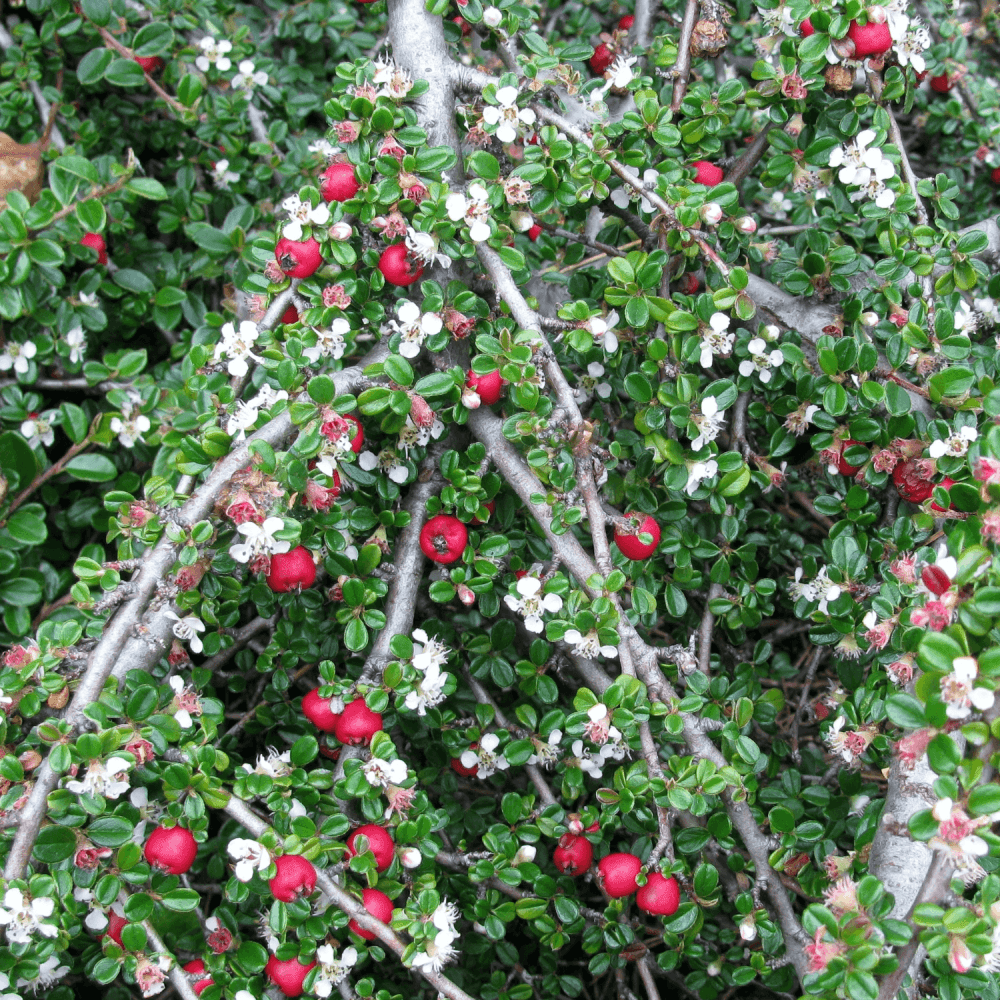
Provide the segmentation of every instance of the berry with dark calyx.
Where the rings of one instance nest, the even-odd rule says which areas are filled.
[[[846,461],[843,456],[848,447],[860,444],[861,443],[853,439],[845,439],[842,444],[837,462],[837,467],[840,474],[847,477],[855,475],[862,466],[853,466]]]
[[[314,584],[316,577],[316,566],[310,551],[301,545],[288,552],[274,554],[271,558],[270,570],[265,578],[268,586],[273,592],[282,593],[308,588]]]
[[[275,858],[276,874],[268,883],[274,899],[284,902],[292,902],[301,897],[308,896],[315,888],[317,875],[314,866],[303,856],[289,854]]]
[[[144,849],[144,856],[151,866],[158,871],[173,875],[185,874],[192,867],[197,854],[197,843],[191,831],[179,826],[169,827],[159,826],[150,834]]]
[[[281,961],[273,955],[269,958],[264,970],[266,975],[281,991],[287,997],[292,998],[300,996],[303,991],[303,985],[307,975],[316,966],[315,962],[305,965],[301,964],[297,958]]]
[[[279,239],[275,248],[275,257],[281,270],[289,277],[298,278],[307,278],[316,272],[323,263],[319,243],[315,238],[301,241],[294,241],[283,237]]]
[[[496,501],[487,501],[482,505],[489,511],[490,515],[494,514],[496,509]],[[478,515],[474,515],[470,522],[474,526],[478,526],[487,522],[479,519]]]
[[[636,880],[642,866],[640,858],[630,853],[612,853],[603,858],[598,864],[599,879],[605,891],[613,898],[620,898],[636,892],[639,887]]]
[[[946,476],[938,483],[934,485],[937,487],[942,487],[950,491],[950,489],[956,482],[956,480]],[[932,510],[944,513],[946,508],[940,506],[936,503],[932,501],[930,506]],[[950,503],[948,509],[953,509],[954,504]]]
[[[951,83],[948,74],[943,74],[930,78],[930,85],[931,89],[940,94],[947,94],[951,89]]]
[[[351,449],[356,454],[360,453],[364,442],[364,433],[363,428],[359,420],[351,414],[344,414],[343,419],[356,427],[356,431],[351,440]]]
[[[915,504],[923,503],[933,492],[934,484],[920,475],[915,461],[911,459],[897,464],[892,471],[893,481],[901,498]]]
[[[461,557],[468,539],[468,531],[465,525],[452,515],[438,514],[427,521],[420,532],[420,548],[428,558],[437,563],[450,564]]]
[[[503,380],[499,370],[481,375],[477,375],[470,370],[467,377],[466,385],[478,394],[482,403],[486,405],[492,405],[500,401],[503,385]]]
[[[194,975],[206,973],[206,969],[204,961],[200,959],[195,959],[182,967],[183,971]],[[191,986],[195,994],[199,995],[210,986],[214,985],[214,981],[209,977],[195,981]]]
[[[397,243],[385,249],[381,254],[378,266],[386,281],[391,284],[403,287],[411,285],[419,279],[423,272],[423,266],[412,260],[408,253],[405,243]]]
[[[799,28],[799,33],[802,38],[813,36],[812,35],[816,32],[809,18],[807,18],[800,23]]]
[[[364,699],[359,697],[346,705],[335,726],[334,734],[341,743],[357,746],[368,745],[374,734],[382,729],[382,718],[381,714],[371,711],[367,706]]]
[[[707,161],[700,160],[690,164],[696,171],[694,182],[703,186],[714,187],[723,181],[725,174],[723,169]]]
[[[589,60],[591,68],[595,74],[602,75],[606,71],[613,61],[614,57],[612,51],[606,44],[602,42],[596,46],[592,55]]]
[[[354,167],[348,163],[331,163],[321,176],[321,195],[326,202],[344,202],[354,197],[360,189],[360,185],[356,177]]]
[[[295,305],[290,305],[281,316],[280,321],[282,324],[289,325],[296,323],[299,319],[299,312]]]
[[[335,732],[336,725],[341,716],[330,709],[330,700],[320,697],[317,688],[304,695],[302,702],[302,712],[321,732],[331,734]]]
[[[542,232],[542,228],[539,224],[535,223],[527,230],[527,235],[532,242],[536,242],[539,236]]]
[[[618,30],[629,30],[633,27],[635,19],[634,15],[628,14],[622,16],[618,23]]]
[[[378,873],[382,873],[389,868],[393,860],[395,845],[390,835],[383,827],[372,824],[367,824],[353,831],[347,841],[348,853],[350,857],[358,853],[355,847],[356,839],[362,836],[368,839],[369,848],[375,856]]]
[[[646,516],[639,527],[639,533],[647,533],[652,536],[652,543],[644,544],[640,539],[638,534],[629,534],[621,533],[616,529],[614,538],[616,545],[628,559],[639,560],[646,559],[654,553],[660,542],[661,532],[659,525],[651,516]]]
[[[888,24],[870,21],[862,27],[856,20],[851,22],[848,31],[848,37],[854,42],[855,48],[854,58],[861,59],[865,57],[882,55],[889,51],[892,45],[892,38]]]
[[[663,916],[669,916],[677,911],[680,901],[680,888],[676,878],[663,876],[660,872],[653,872],[648,877],[646,885],[639,888],[636,897],[637,906],[644,911],[652,915]]]
[[[164,60],[159,56],[151,56],[143,57],[134,55],[133,59],[143,70],[146,74],[151,74],[164,67]]]
[[[558,870],[563,874],[575,877],[583,874],[590,868],[593,861],[593,846],[586,837],[566,833],[560,840],[558,845],[553,853],[553,862]]]
[[[389,897],[377,889],[366,888],[363,892],[363,904],[368,913],[384,923],[388,924],[392,916],[393,904]],[[348,925],[350,930],[365,940],[374,940],[376,936],[374,932],[366,930],[359,925],[353,918]]]
[[[94,249],[98,255],[98,264],[103,265],[108,265],[108,257],[106,243],[102,235],[97,233],[88,232],[80,239],[80,244]]]

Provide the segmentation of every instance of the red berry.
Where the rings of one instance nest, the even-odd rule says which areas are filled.
[[[80,239],[80,244],[91,248],[97,251],[98,257],[97,262],[101,265],[108,265],[108,259],[106,243],[102,235],[96,233],[88,232]]]
[[[420,547],[424,554],[433,561],[444,564],[452,563],[460,558],[467,543],[468,533],[466,526],[454,516],[439,514],[427,520],[420,533]]]
[[[345,744],[359,746],[368,744],[375,733],[382,729],[382,715],[372,711],[367,707],[364,698],[357,698],[345,706],[344,710],[336,724],[334,734],[339,741]]]
[[[938,598],[951,588],[951,579],[945,571],[937,565],[925,567],[922,571],[921,576],[921,581],[926,588]]]
[[[956,481],[950,477],[945,476],[937,485],[949,490],[954,485]],[[940,506],[936,503],[932,501],[931,505],[931,509],[939,512],[943,512],[947,509]],[[953,509],[954,505],[953,503],[949,503],[949,509]]]
[[[314,238],[302,241],[293,241],[283,237],[278,242],[275,249],[275,257],[282,271],[290,277],[299,278],[307,278],[316,272],[322,264],[322,258],[318,241]]]
[[[951,85],[948,74],[944,74],[930,78],[930,84],[931,89],[938,93],[945,94],[950,91]]]
[[[690,164],[696,171],[694,182],[701,185],[711,187],[715,186],[722,182],[724,178],[724,171],[719,167],[707,161],[700,160]]]
[[[313,962],[308,965],[302,965],[297,958],[281,961],[273,955],[269,958],[264,970],[269,979],[276,985],[286,997],[294,998],[300,996],[303,991],[303,986],[306,976],[317,963]]]
[[[475,390],[483,404],[492,405],[498,402],[501,398],[503,383],[499,370],[482,375],[477,375],[470,370],[467,377],[466,385]]]
[[[804,38],[814,34],[815,30],[811,23],[811,19],[807,18],[800,23],[799,30],[800,36]]]
[[[411,285],[419,279],[423,272],[423,266],[409,258],[405,243],[397,243],[387,248],[382,252],[378,266],[386,281],[394,285],[405,287]]]
[[[843,441],[837,461],[837,467],[840,474],[847,477],[855,475],[862,466],[852,466],[844,459],[843,454],[848,447],[861,443],[853,439],[847,439]]]
[[[542,231],[542,228],[539,224],[535,223],[527,231],[527,235],[532,242],[535,242]]]
[[[991,178],[994,183],[1000,184],[1000,167],[994,168],[991,173]]]
[[[278,900],[284,902],[292,902],[302,896],[308,896],[315,888],[317,875],[314,866],[302,856],[289,854],[275,858],[276,874],[268,883],[273,896]]]
[[[896,465],[892,473],[893,481],[901,498],[915,504],[921,503],[933,494],[934,484],[929,480],[922,478],[918,473],[915,461],[911,459]]]
[[[195,959],[182,967],[185,972],[196,974],[205,973],[206,970],[204,961],[200,959]],[[209,977],[197,981],[192,984],[192,988],[196,995],[200,995],[205,989],[214,984],[214,981]]]
[[[628,14],[623,16],[622,16],[618,23],[618,30],[629,30],[633,27],[635,19],[634,15]]]
[[[609,47],[605,43],[601,43],[596,46],[592,55],[589,61],[590,66],[595,74],[602,75],[613,62],[614,57]]]
[[[316,578],[316,565],[309,550],[300,545],[286,553],[279,553],[272,556],[270,569],[266,577],[267,586],[274,592],[283,593],[312,586]]]
[[[673,877],[667,878],[657,871],[649,875],[646,885],[639,888],[636,898],[636,902],[639,908],[652,915],[669,916],[676,912],[679,906],[680,898],[680,889],[677,880]]]
[[[169,827],[160,826],[155,829],[147,840],[143,855],[154,869],[173,875],[184,874],[192,867],[197,854],[197,844],[190,830],[179,826]]]
[[[479,766],[475,764],[470,767],[463,765],[460,758],[452,758],[450,764],[453,771],[462,776],[472,776],[476,774]],[[468,749],[475,750],[478,748],[478,743],[472,743]]]
[[[102,939],[106,936],[110,937],[113,941],[121,947],[123,947],[122,936],[122,932],[129,922],[126,918],[113,909],[108,912],[108,926],[105,932],[98,936],[98,940]]]
[[[367,824],[353,831],[347,841],[348,856],[353,856],[357,853],[354,846],[359,835],[367,838],[370,849],[375,857],[377,865],[377,871],[381,873],[388,869],[393,860],[395,844],[390,835],[383,827],[372,824]]]
[[[384,923],[388,924],[392,916],[393,904],[389,897],[377,889],[366,888],[363,892],[363,904],[368,913]],[[349,924],[349,929],[365,940],[374,940],[376,936],[374,932],[363,929],[353,918]]]
[[[683,291],[689,295],[693,295],[697,293],[700,287],[700,282],[696,275],[692,273],[687,273],[684,278],[684,284]]]
[[[593,846],[586,837],[566,834],[561,839],[553,854],[553,862],[558,870],[563,874],[571,876],[579,876],[589,869],[593,861]]]
[[[297,309],[294,305],[290,305],[281,316],[280,323],[288,325],[296,323],[299,319],[299,313]]]
[[[856,20],[851,22],[848,32],[848,36],[855,43],[855,50],[854,57],[858,59],[873,55],[881,55],[887,52],[892,46],[892,39],[888,24],[882,23],[870,22],[861,27]]]
[[[348,163],[333,163],[322,173],[321,194],[324,200],[328,202],[344,202],[354,197],[361,188],[356,178],[354,167]]]
[[[331,711],[330,706],[330,701],[321,697],[317,688],[304,695],[302,702],[302,712],[320,731],[330,734],[335,732],[336,725],[341,716]]]
[[[621,898],[637,891],[638,887],[636,879],[642,866],[641,860],[636,856],[630,853],[612,853],[603,858],[598,864],[599,878],[606,892],[613,898]]]
[[[488,501],[482,505],[489,511],[491,515],[495,513],[496,505],[496,501]],[[474,515],[470,523],[474,526],[479,526],[487,522],[485,522],[479,519],[478,515]]]
[[[463,37],[470,35],[473,27],[464,18],[457,16],[452,19],[453,23],[457,24],[460,28]]]
[[[640,527],[640,532],[647,533],[652,536],[653,541],[648,545],[641,542],[638,535],[620,534],[616,530],[614,538],[615,542],[624,555],[630,559],[637,560],[645,559],[654,553],[660,542],[661,532],[658,524],[652,517],[646,516]]]
[[[159,56],[151,56],[147,57],[133,56],[134,60],[142,68],[145,73],[152,74],[164,66],[164,60]]]
[[[352,415],[348,414],[342,416],[344,420],[355,425],[357,430],[351,441],[351,445],[352,451],[356,454],[360,453],[364,440],[364,433],[363,428],[359,420]]]

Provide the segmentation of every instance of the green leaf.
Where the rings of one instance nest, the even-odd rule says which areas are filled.
[[[155,291],[155,285],[147,276],[138,270],[124,268],[119,270],[112,276],[115,283],[129,291],[142,295],[152,295]]]
[[[389,355],[383,364],[383,369],[386,376],[399,385],[408,387],[414,382],[414,372],[412,367],[406,359],[398,355]]]
[[[101,47],[92,50],[86,53],[77,65],[77,76],[80,83],[85,86],[90,86],[99,82],[114,59],[114,53],[108,49]]]
[[[978,785],[971,791],[968,801],[969,813],[977,816],[991,814],[1000,810],[1000,785],[994,784]]]
[[[143,177],[134,177],[125,185],[125,190],[150,200],[161,201],[168,199],[168,193],[165,187],[155,178]]]
[[[38,835],[32,852],[34,857],[44,864],[55,864],[67,859],[75,853],[76,847],[76,837],[73,831],[65,827],[52,825],[43,827]]]
[[[65,467],[66,472],[77,479],[93,482],[104,482],[114,479],[118,474],[117,468],[111,459],[104,455],[98,454],[81,454],[70,460]]]
[[[44,239],[39,239],[30,243],[27,248],[28,257],[36,264],[51,266],[57,266],[65,262],[65,255],[62,249],[57,243]]]
[[[640,403],[647,403],[654,397],[653,388],[649,380],[640,373],[634,372],[626,376],[624,383],[626,391],[630,397]]]
[[[112,85],[124,87],[141,87],[146,86],[145,74],[140,66],[133,59],[122,57],[113,59],[104,74],[105,80]]]
[[[468,157],[468,166],[471,172],[485,180],[494,181],[498,179],[500,171],[498,160],[490,153],[481,150],[477,150]]]
[[[918,729],[924,727],[927,723],[922,703],[912,695],[899,693],[891,696],[886,701],[886,712],[889,718],[895,725],[905,729]]]
[[[198,246],[206,250],[210,255],[223,256],[232,252],[234,248],[232,239],[224,232],[206,223],[193,222],[185,225],[185,232]]]
[[[166,24],[159,22],[155,22],[143,26],[133,38],[132,49],[135,55],[143,58],[168,55],[175,42],[173,30]]]
[[[97,845],[105,847],[119,847],[131,839],[135,826],[129,821],[119,816],[103,816],[92,821],[88,828],[88,835]]]
[[[30,504],[16,511],[8,520],[6,527],[12,538],[23,545],[39,545],[45,541],[48,535],[45,519],[45,510],[40,504]]]
[[[290,751],[290,759],[293,766],[301,767],[315,759],[318,754],[318,743],[316,738],[311,735],[306,735],[298,739],[293,745]]]

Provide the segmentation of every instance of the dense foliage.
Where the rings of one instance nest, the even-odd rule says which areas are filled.
[[[849,0],[611,1],[351,0],[24,0],[0,30],[0,602],[1,1000],[27,995],[256,999],[271,994],[510,1000],[760,996],[1000,998],[1000,782],[994,781],[1000,737],[1000,423],[1000,113],[996,6]]]

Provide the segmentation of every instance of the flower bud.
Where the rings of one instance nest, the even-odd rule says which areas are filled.
[[[480,407],[481,403],[481,399],[478,393],[469,387],[465,387],[462,392],[461,401],[464,406],[469,409],[476,409]]]
[[[737,220],[734,224],[738,231],[747,234],[751,234],[755,232],[757,228],[757,223],[751,216],[744,216]]]
[[[771,324],[762,327],[759,333],[760,337],[768,342],[772,342],[776,340],[780,337],[780,330],[778,326]]]
[[[742,940],[749,942],[754,940],[757,936],[757,930],[755,916],[752,911],[742,919],[739,924],[739,930]]]
[[[502,20],[502,13],[497,7],[489,6],[483,12],[483,21],[488,27],[495,28],[499,26]]]
[[[860,319],[863,325],[867,327],[873,327],[877,325],[879,321],[879,315],[873,311],[869,311],[861,314]]]
[[[329,228],[329,234],[330,238],[336,241],[343,242],[349,240],[353,235],[353,229],[349,224],[343,221],[339,221]]]
[[[413,869],[419,866],[422,861],[422,855],[418,848],[409,847],[399,851],[399,858],[402,865],[406,868]]]
[[[529,863],[534,861],[536,854],[536,847],[529,845],[522,845],[519,849],[512,860],[512,865],[517,866],[523,863]]]
[[[531,228],[534,222],[531,212],[515,211],[510,212],[510,219],[512,227],[518,232],[525,232]]]
[[[720,205],[715,202],[708,202],[702,206],[699,213],[704,222],[709,225],[716,225],[722,218],[724,213]]]
[[[466,606],[471,606],[475,603],[476,597],[473,591],[466,584],[457,584],[457,595],[462,603]]]

